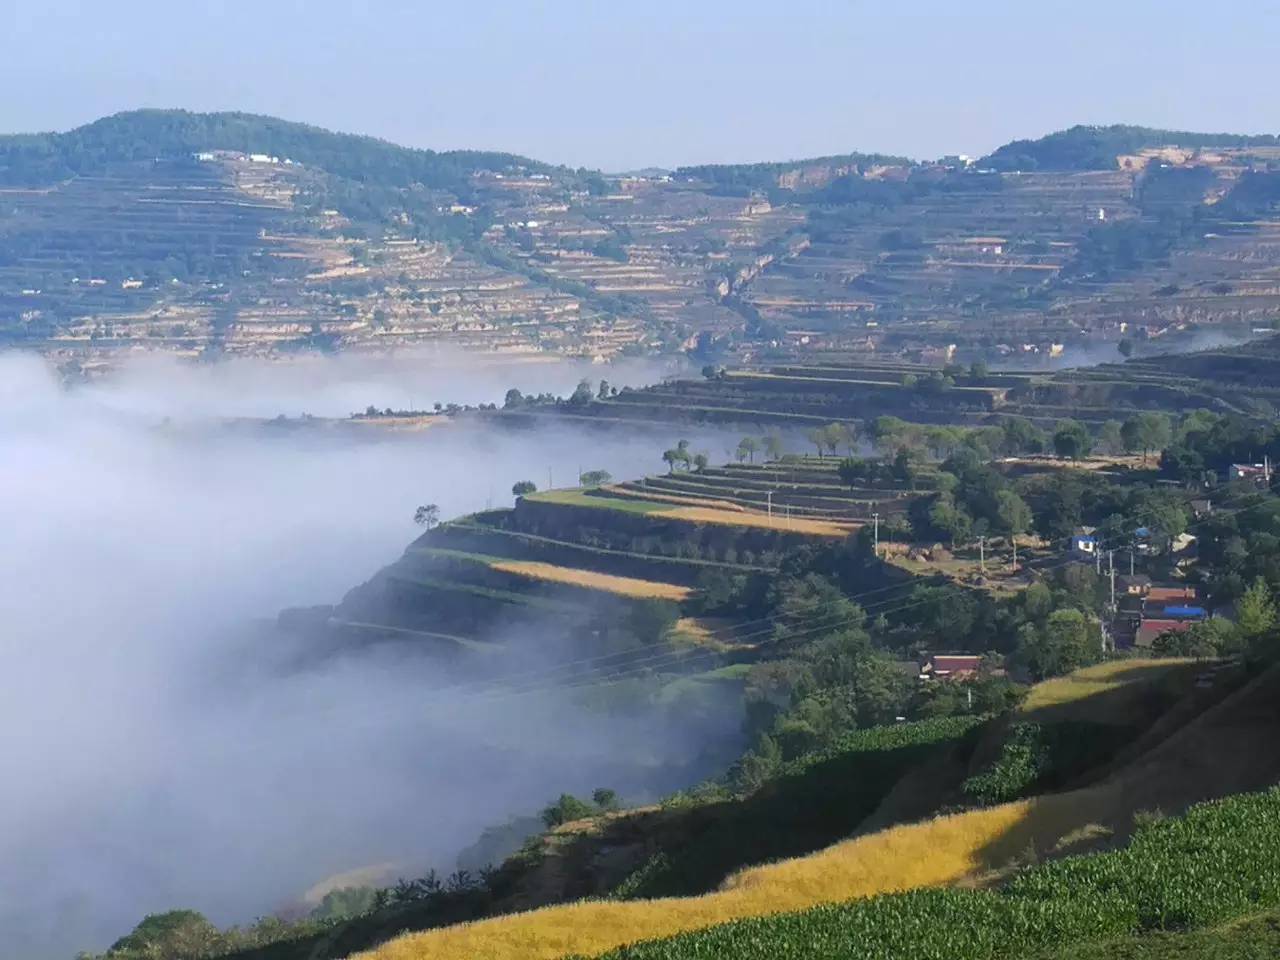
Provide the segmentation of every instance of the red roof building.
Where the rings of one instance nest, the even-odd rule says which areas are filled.
[[[1138,629],[1135,638],[1135,646],[1142,648],[1150,648],[1161,634],[1172,632],[1183,632],[1190,628],[1192,621],[1182,620],[1149,619],[1144,621]]]

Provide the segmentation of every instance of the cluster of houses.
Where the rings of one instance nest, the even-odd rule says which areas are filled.
[[[1192,624],[1208,619],[1208,611],[1199,603],[1197,587],[1189,584],[1156,584],[1145,574],[1117,576],[1117,599],[1115,615],[1112,626],[1112,636],[1118,649],[1134,648],[1150,650],[1160,636],[1167,633],[1186,631]]]

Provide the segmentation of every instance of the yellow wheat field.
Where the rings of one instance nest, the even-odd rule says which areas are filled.
[[[675,584],[600,573],[583,569],[563,567],[536,561],[493,561],[488,565],[493,569],[534,579],[589,588],[635,598],[657,598],[678,601],[686,599],[691,593],[691,588]]]
[[[1111,661],[1080,669],[1069,674],[1036,684],[1030,691],[1019,711],[1023,714],[1040,714],[1056,707],[1055,715],[1068,705],[1123,688],[1131,688],[1137,696],[1145,682],[1159,679],[1194,662],[1186,659],[1167,658],[1163,659],[1135,659]]]
[[[740,513],[697,507],[678,507],[671,509],[652,512],[651,516],[671,518],[693,522],[718,524],[742,527],[754,527],[819,536],[844,538],[861,526],[857,524],[844,524],[828,521],[765,515],[744,512]]]
[[[950,883],[991,868],[995,862],[1020,854],[1033,835],[1025,829],[1031,813],[1037,809],[1038,832],[1062,835],[1075,826],[1087,805],[1077,807],[1044,801],[1025,801],[902,826],[842,842],[812,855],[748,869],[730,878],[721,890],[699,897],[623,902],[581,902],[404,936],[360,956],[364,960],[458,960],[463,957],[490,960],[553,960],[573,953],[595,956],[634,941],[668,936],[740,918],[784,912],[881,893]]]

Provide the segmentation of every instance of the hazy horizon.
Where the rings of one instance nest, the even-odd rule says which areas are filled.
[[[713,1],[693,9],[661,0],[637,17],[579,2],[523,7],[450,8],[382,0],[358,5],[340,0],[252,7],[240,1],[184,11],[180,31],[159,0],[128,0],[106,7],[77,0],[19,1],[8,14],[0,77],[27,94],[0,104],[0,132],[64,130],[119,111],[151,106],[254,112],[431,149],[497,149],[555,163],[617,171],[653,166],[788,159],[858,151],[892,153],[926,160],[950,153],[983,154],[1010,140],[1035,137],[1074,125],[1122,123],[1211,132],[1258,133],[1280,130],[1280,104],[1267,95],[1270,42],[1280,24],[1280,11],[1265,3],[1241,4],[1234,17],[1214,24],[1216,43],[1205,48],[1200,9],[1141,2],[1117,7],[1087,0],[1066,10],[1001,2],[962,8],[928,2],[903,11],[863,3],[791,5],[782,17],[773,4]]]

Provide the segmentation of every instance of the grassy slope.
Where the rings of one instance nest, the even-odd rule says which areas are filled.
[[[690,931],[739,918],[765,915],[894,891],[973,880],[1008,867],[1032,849],[1042,852],[1071,852],[1074,843],[1105,830],[1122,837],[1130,829],[1135,812],[1146,809],[1180,810],[1194,802],[1270,783],[1280,776],[1280,759],[1271,748],[1279,724],[1280,670],[1272,670],[1110,779],[1084,789],[934,819],[844,841],[810,856],[747,870],[734,877],[719,891],[701,897],[630,903],[581,903],[404,937],[368,955],[383,960],[411,960],[463,956],[557,958],[574,952],[595,956],[628,942]],[[1055,693],[1055,703],[1072,700]]]

